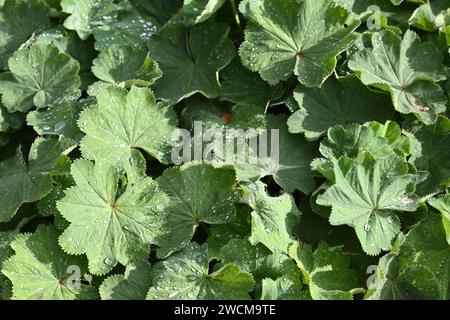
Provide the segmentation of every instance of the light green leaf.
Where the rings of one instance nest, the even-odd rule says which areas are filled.
[[[448,25],[450,25],[450,0],[429,0],[416,9],[409,20],[409,24],[420,29],[431,32],[435,31]]]
[[[302,285],[300,279],[287,275],[281,277],[274,280],[270,278],[263,279],[262,284],[262,291],[260,300],[310,300],[308,291],[302,290]]]
[[[9,66],[10,72],[0,74],[0,92],[2,95],[2,102],[9,112],[18,111],[26,112],[34,106],[41,108],[58,104],[66,100],[70,100],[78,98],[79,94],[80,80],[78,73],[80,69],[79,63],[64,53],[60,52],[58,48],[53,45],[40,44],[36,44],[29,49],[17,50],[9,60]]]
[[[408,30],[402,39],[391,31],[387,30],[372,34],[372,48],[367,48],[350,57],[349,66],[353,71],[360,72],[362,82],[367,85],[381,86],[391,92],[393,102],[396,110],[405,114],[414,114],[421,120],[427,124],[432,124],[437,120],[438,114],[445,111],[446,100],[439,85],[433,82],[446,79],[442,74],[442,55],[432,43],[422,43],[419,37],[415,32]]]
[[[237,266],[233,264],[228,264],[213,273],[209,273],[209,261],[207,255],[207,248],[205,244],[201,246],[195,243],[191,243],[180,252],[175,254],[154,266],[153,287],[148,291],[147,300],[245,300],[249,299],[249,293],[253,288],[253,277],[248,273],[241,272]]]
[[[55,139],[49,139],[37,138],[32,146],[27,161],[25,159],[19,146],[15,157],[0,162],[0,204],[0,222],[8,221],[14,216],[21,205],[25,203],[29,203],[37,201],[44,197],[52,188],[52,174],[58,174],[58,171],[67,165],[67,158],[61,154],[69,148],[69,146],[66,141],[59,141]]]
[[[222,7],[226,0],[184,0],[184,4],[183,6],[175,18],[176,19],[183,19],[186,25],[192,25],[197,24],[203,22],[207,20],[212,16]]]
[[[10,244],[16,254],[5,262],[2,271],[13,283],[13,299],[20,300],[77,300],[96,299],[98,294],[96,288],[80,283],[75,283],[82,280],[75,278],[77,271],[81,275],[87,271],[85,259],[81,257],[69,256],[62,251],[58,244],[58,235],[56,231],[53,227],[49,226],[40,225],[33,235],[23,234],[20,235]]]
[[[158,98],[177,102],[198,92],[209,98],[219,97],[220,91],[217,73],[228,65],[235,56],[235,49],[233,43],[228,39],[229,27],[223,24],[217,24],[213,22],[207,22],[189,29],[180,24],[170,24],[159,33],[152,36],[148,42],[150,54],[158,63],[163,73],[163,77],[157,81],[153,87]]]
[[[349,76],[336,79],[331,77],[323,84],[321,88],[306,88],[300,85],[294,93],[295,100],[298,102],[300,109],[293,114],[288,121],[289,131],[292,133],[304,133],[308,139],[316,139],[329,129],[339,124],[343,125],[351,123],[364,123],[368,121],[377,121],[384,122],[393,116],[393,110],[388,96],[370,90],[365,86],[354,76]]]
[[[424,220],[417,225],[409,232],[400,248],[399,253],[395,252],[387,255],[381,258],[377,269],[376,278],[369,288],[366,299],[387,300],[448,300],[450,297],[449,285],[450,281],[450,245],[447,241],[446,234],[442,220],[437,214],[430,214]]]
[[[162,176],[157,179],[160,188],[170,197],[170,206],[166,209],[167,215],[165,230],[167,230],[165,236],[158,244],[160,247],[158,252],[158,256],[165,257],[178,250],[184,247],[189,243],[200,223],[213,224],[225,224],[230,221],[235,214],[235,210],[234,203],[240,198],[240,193],[236,187],[235,173],[233,169],[228,167],[220,168],[216,168],[205,164],[189,163],[181,167],[172,168],[165,170]]]
[[[241,45],[240,54],[244,65],[251,70],[259,72],[262,78],[271,84],[286,80],[295,74],[303,85],[310,87],[320,86],[332,73],[336,66],[337,56],[346,49],[357,37],[351,33],[359,26],[359,21],[354,20],[345,9],[336,5],[333,1],[323,0],[283,0],[260,0],[256,1],[244,0],[240,6],[240,10],[249,21],[245,33],[245,42]]]
[[[90,162],[85,160],[76,160],[72,166],[72,173],[76,186],[70,188],[65,191],[65,197],[57,202],[57,206],[63,217],[70,222],[70,226],[64,231],[59,240],[61,247],[68,253],[77,255],[86,254],[89,261],[89,270],[94,274],[102,275],[108,273],[118,262],[124,265],[134,261],[141,261],[146,260],[149,250],[150,244],[155,242],[161,232],[161,225],[163,221],[163,212],[168,202],[167,196],[160,191],[155,181],[147,177],[142,177],[133,184],[117,184],[121,176],[116,168],[99,161],[95,166]]]
[[[264,183],[258,181],[255,185],[249,185],[251,193],[248,197],[248,204],[253,210],[251,214],[252,218],[252,230],[250,238],[250,242],[254,245],[258,243],[262,243],[273,252],[286,253],[290,244],[294,241],[292,230],[300,221],[300,213],[297,208],[292,196],[286,193],[278,197],[272,197],[268,195]]]
[[[392,240],[400,231],[400,221],[394,211],[405,211],[414,212],[418,206],[418,200],[414,194],[416,176],[408,173],[408,162],[393,154],[375,160],[368,152],[365,158],[360,164],[346,157],[341,158],[334,163],[334,171],[337,183],[331,187],[323,194],[318,197],[317,202],[320,205],[333,207],[329,222],[333,225],[341,225],[345,224],[354,227],[363,249],[368,255],[377,255],[383,250],[390,250],[392,246]]]
[[[101,298],[103,300],[145,300],[147,294],[152,284],[151,277],[151,266],[146,262],[139,262],[128,265],[124,275],[114,275],[104,280],[99,289]]]
[[[43,1],[15,0],[8,0],[0,9],[0,71],[6,68],[8,64],[8,60],[14,52],[31,38],[48,28],[50,24],[49,17],[49,8]]]
[[[126,46],[138,48],[146,45],[145,44],[155,32],[159,29],[155,19],[151,19],[147,17],[142,17],[138,12],[130,12],[132,13],[121,14],[117,21],[109,22],[105,25],[94,28],[93,32],[95,39],[95,49],[99,51],[105,51],[113,45]]]
[[[353,300],[351,290],[357,287],[358,283],[357,278],[357,273],[350,268],[350,258],[344,255],[341,247],[330,247],[322,241],[314,252],[310,245],[297,242],[289,248],[289,255],[296,261],[304,276],[304,281],[309,285],[309,289],[311,296],[314,300]]]
[[[95,27],[110,23],[110,22],[114,21],[117,16],[117,9],[114,4],[114,0],[62,0],[61,3],[62,10],[70,15],[64,22],[64,27],[70,30],[75,30],[81,39],[84,40],[90,35]]]
[[[93,64],[92,71],[97,78],[110,83],[124,84],[128,88],[134,85],[144,87],[149,86],[162,76],[162,74],[157,65],[148,54],[147,50],[143,48],[139,48],[124,46],[112,45],[107,51],[101,52],[97,58],[93,60]]]
[[[139,148],[148,153],[163,163],[169,163],[171,147],[169,143],[172,132],[176,129],[177,117],[171,106],[166,103],[157,103],[153,94],[146,88],[131,87],[130,92],[115,86],[109,86],[97,94],[98,106],[85,110],[80,114],[79,125],[81,129],[86,135],[81,142],[81,150],[84,156],[89,159],[102,160],[114,165],[122,165],[121,163],[130,161],[132,150]]]
[[[80,104],[71,102],[63,102],[63,103],[44,109],[29,112],[27,116],[27,123],[29,126],[33,126],[34,130],[40,135],[58,135],[66,137],[78,142],[82,138],[82,134],[77,124],[81,108]]]

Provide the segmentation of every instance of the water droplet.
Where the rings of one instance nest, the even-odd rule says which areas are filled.
[[[371,227],[369,223],[368,223],[364,225],[364,229],[367,233],[371,228]]]
[[[116,262],[116,260],[110,257],[106,257],[108,258],[105,258],[103,262],[107,265],[110,266],[114,265]]]

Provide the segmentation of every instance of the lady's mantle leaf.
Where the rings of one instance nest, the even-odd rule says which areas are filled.
[[[105,280],[103,282],[99,289],[101,298],[103,300],[144,300],[152,283],[151,272],[151,267],[149,263],[145,262],[136,262],[128,265],[124,275],[115,275],[111,276]]]
[[[224,4],[226,0],[184,0],[183,6],[177,15],[174,19],[182,19],[186,25],[192,25],[197,24],[203,22],[207,20],[217,12]]]
[[[273,252],[287,253],[289,245],[294,241],[292,230],[300,221],[300,213],[297,208],[293,198],[290,194],[284,194],[278,197],[270,197],[267,193],[265,184],[259,181],[254,185],[249,186],[251,193],[249,196],[248,203],[253,209],[251,214],[252,218],[252,232],[250,238],[250,242],[254,245],[258,243],[262,243]]]
[[[17,111],[21,111],[26,112],[34,106],[41,108],[57,104],[66,100],[77,98],[79,93],[80,81],[79,73],[80,67],[78,62],[59,50],[55,45],[39,43],[29,49],[17,50],[9,60],[9,67],[10,71],[0,75],[0,92],[3,96],[2,101],[4,105],[10,112]]]
[[[419,155],[412,160],[418,170],[423,170],[427,171],[431,174],[426,181],[418,185],[418,190],[421,195],[426,195],[450,187],[450,120],[444,116],[440,116],[435,124],[431,126],[426,126],[415,123],[407,130],[414,134],[421,144],[421,151]]]
[[[83,111],[80,116],[79,125],[82,131],[87,134],[81,142],[81,149],[84,156],[89,159],[102,160],[114,165],[123,165],[123,161],[128,162],[131,158],[132,149],[142,149],[163,163],[168,163],[170,159],[170,152],[171,148],[169,144],[170,138],[177,125],[177,117],[171,106],[165,103],[157,103],[153,94],[146,88],[131,87],[130,92],[115,86],[109,86],[103,90],[100,90],[97,96],[99,106]]]
[[[84,40],[91,34],[94,28],[113,21],[117,16],[117,9],[113,2],[115,0],[62,0],[61,3],[62,11],[71,15],[65,20],[64,25],[67,29],[76,31],[81,39]]]
[[[405,238],[399,249],[381,258],[377,269],[376,278],[369,288],[366,299],[385,300],[449,300],[450,296],[450,245],[446,236],[445,222],[436,214],[430,213],[427,217],[412,229]]]
[[[352,33],[358,27],[359,22],[351,19],[350,14],[343,8],[336,5],[334,1],[324,0],[244,0],[240,6],[240,10],[249,21],[245,33],[245,42],[241,45],[240,54],[244,65],[253,71],[258,71],[263,79],[272,84],[288,79],[294,73],[302,84],[308,87],[320,86],[331,74],[335,69],[337,61],[336,56],[345,51],[355,38]]]
[[[57,202],[57,206],[63,217],[71,223],[61,236],[59,241],[62,248],[70,254],[86,254],[89,261],[89,270],[94,274],[107,274],[119,262],[126,265],[132,261],[146,260],[150,244],[161,234],[161,225],[163,221],[162,213],[168,202],[167,196],[158,189],[156,182],[149,178],[143,177],[133,179],[134,184],[129,183],[126,187],[118,184],[120,176],[116,168],[99,161],[95,166],[90,162],[85,160],[77,160],[72,166],[72,175],[77,185],[66,190],[64,198]]]
[[[318,205],[333,206],[329,222],[333,225],[341,225],[345,224],[353,226],[365,252],[370,255],[377,255],[383,250],[391,250],[393,238],[400,232],[400,219],[395,215],[395,211],[414,211],[418,208],[417,200],[413,193],[416,176],[408,173],[408,165],[406,161],[394,154],[375,160],[368,152],[361,164],[344,156],[334,163],[334,171],[336,178],[336,184],[331,187],[323,194],[318,197],[317,201]]]
[[[21,234],[10,244],[16,254],[5,262],[2,271],[12,282],[13,286],[13,299],[22,300],[77,300],[96,299],[98,295],[96,288],[80,283],[82,279],[72,278],[79,270],[80,276],[87,272],[86,260],[82,257],[76,257],[65,254],[58,245],[58,233],[53,227],[49,226],[40,225],[33,235]]]
[[[249,299],[249,293],[253,288],[254,283],[251,274],[242,272],[239,269],[235,264],[227,264],[220,269],[212,273],[209,273],[209,260],[207,256],[207,249],[206,244],[200,245],[195,243],[191,243],[180,252],[155,265],[154,269],[153,286],[149,291],[147,297],[148,300],[166,299],[175,300],[245,300]]]
[[[312,139],[316,139],[330,128],[340,124],[342,125],[350,123],[364,123],[370,121],[379,121],[384,122],[393,116],[392,104],[389,98],[389,96],[371,91],[361,83],[357,77],[351,76],[336,79],[330,77],[321,88],[306,88],[301,86],[296,89],[294,96],[300,107],[288,120],[289,132],[296,133],[304,132],[306,137]]]
[[[396,110],[405,114],[413,113],[421,120],[427,124],[432,124],[437,120],[438,114],[444,112],[446,108],[446,99],[441,88],[434,82],[446,79],[442,74],[442,55],[436,47],[430,43],[421,43],[420,39],[415,32],[408,30],[402,39],[391,31],[386,30],[372,34],[372,49],[367,48],[353,55],[349,62],[349,67],[353,70],[361,73],[361,81],[367,85],[377,85],[387,89],[391,92],[394,105]]]
[[[24,158],[21,148],[19,147],[14,158],[7,159],[0,163],[0,222],[4,222],[10,220],[23,203],[28,203],[37,201],[44,197],[52,188],[52,175],[57,173],[58,169],[67,165],[67,158],[61,154],[69,147],[65,141],[59,141],[56,139],[49,139],[37,138],[32,146],[28,158],[28,163]]]
[[[229,64],[235,56],[235,49],[233,43],[227,38],[229,29],[226,25],[208,22],[187,30],[182,24],[170,24],[159,33],[152,36],[149,40],[150,54],[158,63],[163,73],[163,77],[157,81],[153,88],[158,98],[176,102],[199,92],[209,98],[219,97],[220,90],[217,73]]]
[[[110,83],[125,84],[126,87],[131,87],[132,85],[141,86],[148,86],[154,83],[162,74],[157,65],[148,55],[147,49],[133,47],[113,45],[107,51],[101,52],[97,58],[93,60],[93,64],[92,71],[97,78]]]
[[[240,193],[236,188],[235,171],[230,167],[218,168],[204,164],[189,163],[179,168],[173,168],[167,169],[161,177],[157,180],[160,187],[170,198],[170,205],[167,209],[167,216],[165,229],[166,233],[159,243],[159,249],[158,256],[164,257],[186,246],[189,242],[194,234],[200,223],[215,224],[225,224],[230,221],[235,213],[234,203],[239,199]]]
[[[6,69],[8,60],[14,52],[17,49],[31,38],[49,27],[49,8],[43,1],[15,0],[8,0],[0,9],[0,70]]]
[[[358,283],[356,272],[350,268],[350,258],[344,255],[341,247],[330,247],[322,241],[314,252],[310,245],[297,242],[289,248],[289,254],[297,263],[303,274],[304,282],[309,285],[311,297],[315,300],[352,300],[353,296],[350,290],[356,288]]]

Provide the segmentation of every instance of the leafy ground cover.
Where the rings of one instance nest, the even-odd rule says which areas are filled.
[[[16,0],[0,0],[0,299],[246,299],[263,300],[356,299],[450,299],[450,123],[448,110],[450,85],[450,0]],[[221,145],[210,144],[211,161],[174,162],[174,134],[183,129],[194,142],[202,139],[194,127],[201,122],[205,129],[247,131],[260,139],[266,130],[277,130],[268,147],[278,146],[278,158],[262,157],[245,163],[233,158],[224,165]]]

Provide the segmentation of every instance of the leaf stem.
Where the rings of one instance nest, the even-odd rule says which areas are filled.
[[[235,0],[230,0],[230,2],[234,15],[235,21],[240,31],[241,30],[242,32],[242,28],[240,19],[238,10],[236,5]]]
[[[36,215],[32,215],[34,216],[27,217],[21,220],[17,225],[15,229],[16,231],[20,231],[20,229],[21,229],[31,221],[40,216]]]

